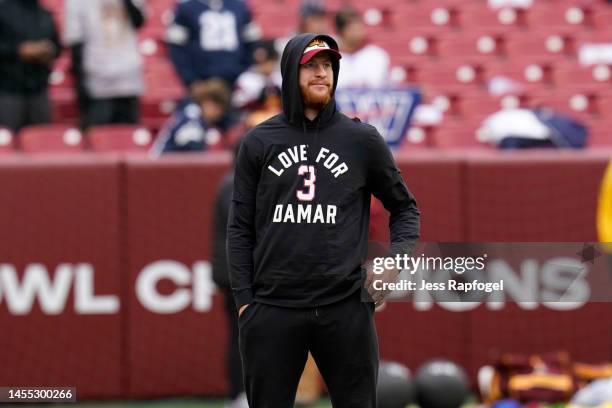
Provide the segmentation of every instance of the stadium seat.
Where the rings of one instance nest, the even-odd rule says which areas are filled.
[[[599,114],[603,117],[610,118],[612,118],[612,93],[610,93],[606,95],[600,95],[597,100],[598,104],[598,110]]]
[[[596,146],[605,147],[612,147],[612,120],[608,119],[594,120],[588,123],[589,133],[589,138],[588,145],[591,147],[598,147]]]
[[[6,128],[0,127],[0,154],[13,153],[16,145],[15,138],[12,131]]]
[[[168,118],[171,116],[177,106],[177,102],[183,97],[184,93],[183,89],[167,88],[161,88],[153,92],[148,92],[142,97],[140,102],[141,108],[141,123],[146,127],[153,130],[160,129]]]
[[[167,47],[166,43],[164,41],[153,36],[147,37],[141,36],[139,42],[139,49],[142,55],[146,58],[151,58],[155,59],[160,58],[168,58]]]
[[[553,72],[553,80],[556,86],[563,87],[579,85],[593,89],[608,87],[612,84],[612,66],[604,65],[598,65],[590,67],[583,67],[574,62],[575,63],[568,63],[556,66]]]
[[[259,24],[263,31],[263,36],[267,38],[281,38],[286,36],[290,33],[294,31],[297,24],[297,19],[298,7],[292,8],[288,8],[275,6],[271,9],[253,9],[253,20]]]
[[[154,129],[159,129],[171,114],[176,106],[176,101],[184,97],[186,91],[183,86],[170,63],[166,59],[160,58],[150,58],[145,68],[144,76],[146,88],[146,92],[141,99],[141,121],[147,128]]]
[[[148,90],[153,91],[162,88],[173,88],[177,87],[182,89],[183,86],[171,63],[167,58],[159,57],[150,57],[144,67],[144,80]]]
[[[576,49],[583,43],[612,43],[612,22],[610,26],[605,29],[589,30],[585,30],[572,34],[575,39]]]
[[[587,27],[592,27],[593,23],[593,10],[588,4],[577,2],[573,4],[564,3],[560,5],[552,6],[543,2],[534,2],[533,6],[527,10],[526,17],[526,21],[530,28],[535,29],[546,27],[554,31],[561,29],[567,31],[577,32],[582,30]]]
[[[413,151],[416,149],[431,148],[431,135],[435,127],[433,126],[415,126],[410,127],[407,131],[404,140],[397,150],[402,151]]]
[[[486,80],[490,81],[495,78],[506,78],[515,82],[525,89],[538,89],[542,87],[549,86],[552,80],[552,65],[547,61],[539,59],[525,59],[520,61],[492,62],[484,64],[484,75]]]
[[[533,58],[546,59],[550,61],[556,61],[575,57],[574,36],[568,33],[563,33],[546,30],[535,32],[532,31],[511,36],[506,43],[506,53],[510,59],[517,61],[527,58]]]
[[[468,97],[468,94],[460,99],[459,107],[461,115],[468,120],[473,121],[481,120],[492,114],[509,106],[504,106],[504,98],[492,96],[486,93],[471,93]]]
[[[504,52],[504,37],[500,35],[484,35],[442,35],[438,38],[437,45],[437,52],[440,57],[451,60],[455,60],[458,58],[466,58],[472,61],[480,61],[500,57]]]
[[[574,92],[562,90],[542,90],[532,92],[526,106],[533,107],[544,107],[552,109],[553,111],[567,115],[581,121],[586,124],[594,118],[597,111],[597,105],[593,97],[587,93]]]
[[[476,139],[476,131],[479,127],[481,123],[481,120],[444,120],[432,133],[432,145],[436,147],[445,149],[452,148],[472,148],[477,147],[482,148],[488,146],[483,144]]]
[[[21,150],[27,153],[81,153],[84,149],[83,138],[81,132],[77,129],[68,125],[53,124],[49,125],[36,125],[27,127],[21,130],[19,134],[19,139]]]
[[[450,91],[458,89],[476,89],[484,85],[484,81],[482,66],[475,64],[467,62],[435,63],[429,63],[412,66],[408,66],[407,69],[411,73],[411,77],[418,85],[430,84],[434,84],[439,87],[446,86]]]
[[[90,128],[87,134],[90,145],[93,151],[100,152],[147,152],[152,144],[153,138],[151,132],[147,129],[141,126],[133,125],[104,125]]]
[[[176,1],[174,0],[157,0],[153,1],[147,2],[147,18],[144,26],[139,31],[139,35],[141,39],[146,38],[153,38],[161,41],[164,38],[166,30],[166,26],[171,22],[173,9]]]
[[[397,7],[393,10],[392,17],[392,26],[397,32],[404,27],[409,27],[413,30],[448,31],[459,26],[458,14],[457,9],[453,7],[422,5],[419,3],[415,3],[409,6]]]
[[[47,8],[50,12],[54,13],[61,13],[63,10],[63,6],[64,0],[42,0],[41,2],[43,6]]]
[[[606,10],[599,10],[593,13],[592,20],[593,18],[593,24],[597,29],[602,30],[609,30],[612,26],[612,7],[608,5]],[[612,40],[609,36],[608,39],[610,41]]]
[[[517,29],[525,28],[524,10],[512,8],[503,8],[495,10],[488,8],[485,4],[476,3],[471,5],[463,7],[460,11],[460,16],[461,26],[468,31],[474,28],[478,30],[486,29],[493,30],[497,33],[508,32],[516,32]]]
[[[388,52],[394,64],[403,65],[431,61],[436,54],[436,37],[431,35],[421,34],[398,35],[397,33],[393,32],[387,34],[378,36],[372,41]]]
[[[75,124],[79,114],[76,96],[73,88],[59,87],[51,87],[49,91],[49,95],[51,102],[51,115],[54,123]]]

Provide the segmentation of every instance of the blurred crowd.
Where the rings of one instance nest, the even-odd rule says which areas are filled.
[[[260,28],[252,18],[248,3],[238,0],[192,0],[176,2],[165,36],[169,59],[184,88],[184,97],[159,132],[152,147],[152,155],[173,152],[231,149],[236,141],[247,130],[281,111],[281,90],[280,59],[284,46],[293,35],[302,32],[330,34],[338,38],[343,56],[339,87],[382,87],[388,82],[390,57],[385,50],[368,42],[362,16],[349,6],[331,14],[319,0],[304,0],[299,7],[297,27],[283,38],[262,38]],[[6,127],[17,133],[26,126],[51,122],[48,82],[55,61],[63,48],[70,51],[71,69],[79,114],[79,127],[84,130],[95,126],[111,124],[139,124],[141,100],[144,90],[143,59],[139,50],[138,31],[146,23],[147,7],[145,0],[64,0],[62,33],[58,33],[51,14],[39,0],[1,0],[0,37],[0,127]]]

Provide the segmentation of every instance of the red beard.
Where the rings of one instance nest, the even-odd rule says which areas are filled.
[[[305,107],[319,111],[326,105],[330,102],[331,98],[331,89],[332,88],[328,87],[328,92],[324,94],[317,92],[310,91],[310,87],[306,87],[306,89],[302,88],[301,90],[305,106]]]

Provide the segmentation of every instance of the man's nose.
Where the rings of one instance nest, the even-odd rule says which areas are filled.
[[[325,67],[322,65],[317,65],[316,68],[315,73],[317,77],[325,77],[327,74]]]

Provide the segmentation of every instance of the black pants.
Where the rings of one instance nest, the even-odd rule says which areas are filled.
[[[343,300],[330,305],[316,308],[285,308],[255,302],[248,307],[239,318],[240,348],[243,362],[244,382],[250,408],[293,408],[297,386],[310,350],[327,386],[334,408],[376,408],[376,383],[378,367],[378,344],[373,315],[373,304],[362,302],[358,292]]]
[[[47,92],[44,91],[38,94],[28,95],[6,93],[0,91],[0,126],[5,126],[10,128],[14,131],[18,131],[23,127],[29,125],[49,123],[51,119],[50,114],[50,105]]]
[[[226,367],[228,376],[229,394],[230,400],[235,398],[244,391],[241,360],[239,348],[238,316],[235,301],[233,296],[231,290],[224,290],[225,302],[225,309],[227,317],[228,329],[228,339],[226,353]]]
[[[139,122],[140,112],[139,97],[118,97],[116,98],[90,98],[87,102],[87,112],[85,120],[86,127],[98,125],[115,124],[135,124]]]

